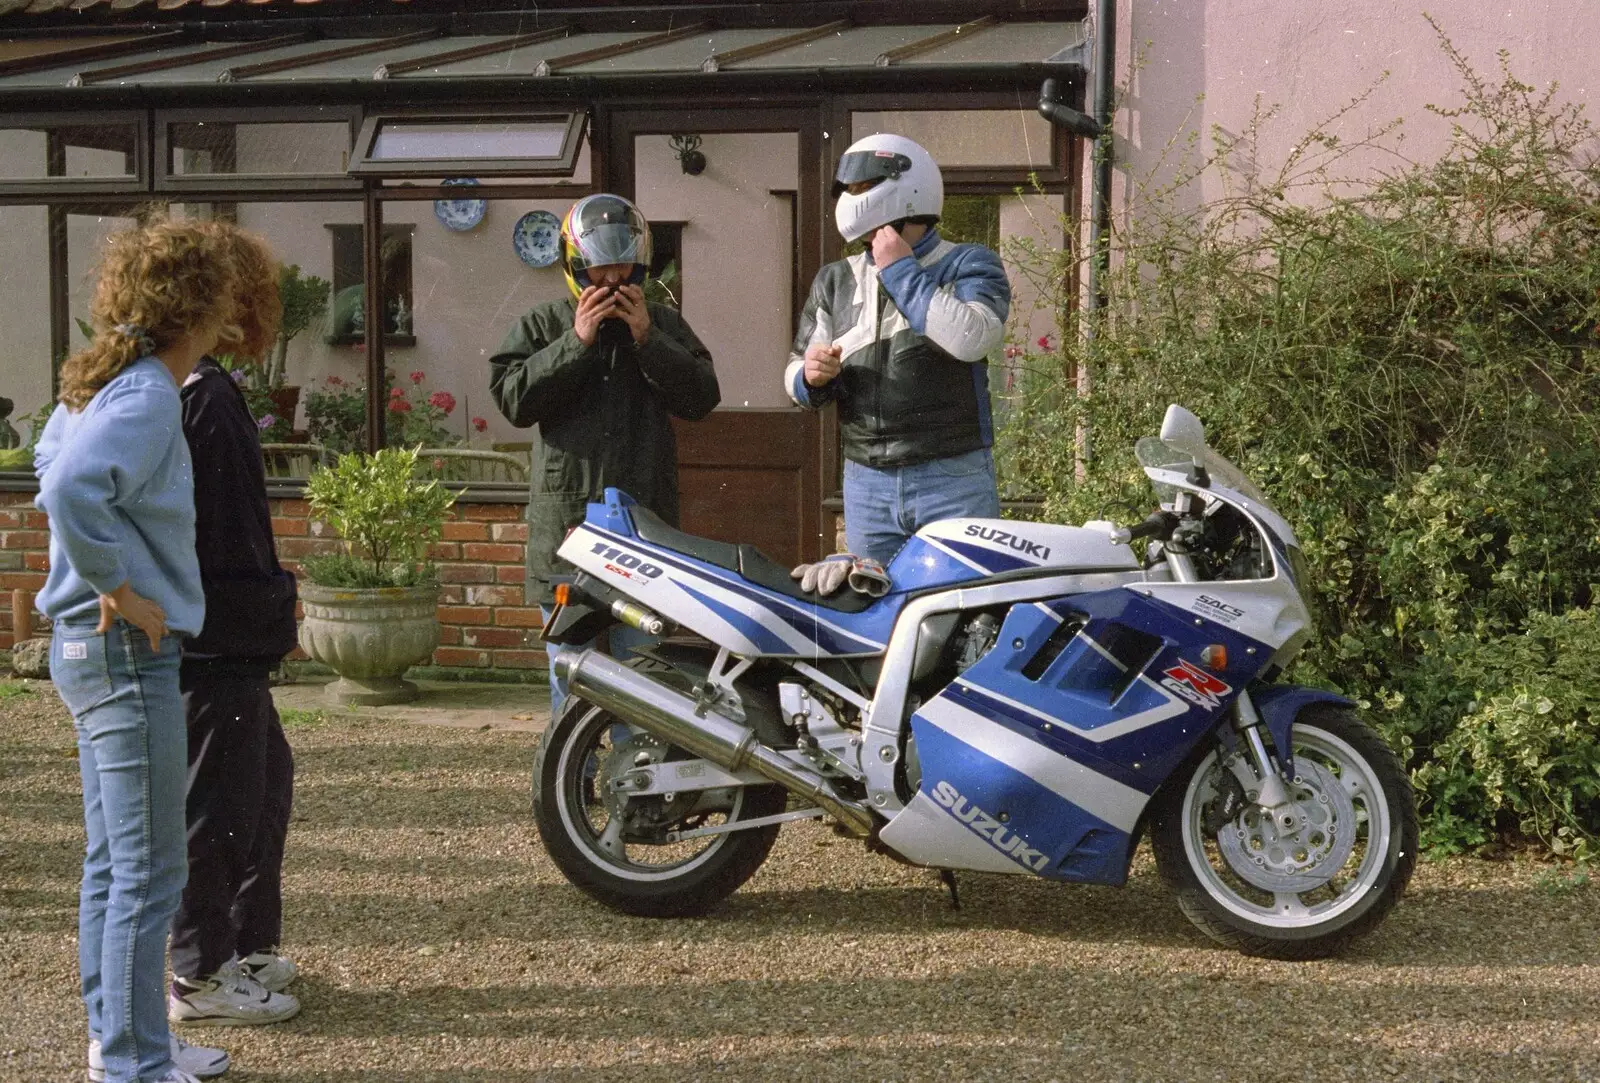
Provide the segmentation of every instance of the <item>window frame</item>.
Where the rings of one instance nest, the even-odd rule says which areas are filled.
[[[1067,193],[1073,186],[1073,170],[1076,166],[1071,134],[1052,125],[1048,164],[1031,165],[971,166],[940,166],[946,194],[1009,194],[1019,187],[1030,188],[1036,184],[1045,193]],[[911,112],[924,113],[1010,113],[1020,110],[1017,102],[989,94],[973,94],[959,100],[941,96],[920,99],[896,95],[843,95],[838,102],[839,116],[853,136],[855,114]],[[835,153],[842,153],[847,143],[837,148]]]
[[[75,178],[67,176],[6,179],[0,180],[0,195],[34,196],[40,202],[50,202],[65,195],[141,195],[150,191],[149,134],[146,112],[134,110],[93,111],[50,111],[0,114],[0,121],[8,130],[38,127],[81,127],[95,125],[122,125],[133,129],[133,173],[120,176]]]
[[[350,148],[347,152],[347,162],[354,159],[353,141],[361,120],[361,108],[352,105],[321,108],[292,107],[234,108],[194,108],[155,110],[153,120],[154,194],[192,196],[201,192],[260,192],[266,190],[285,192],[334,191],[359,192],[362,187],[360,179],[345,172],[305,174],[219,173],[195,174],[174,174],[171,169],[171,125],[187,123],[245,124],[344,123],[349,131]]]
[[[553,107],[542,109],[459,108],[418,110],[388,110],[370,113],[364,118],[352,150],[349,172],[354,178],[430,178],[461,175],[488,177],[517,176],[546,177],[572,177],[591,122],[587,106]],[[566,124],[560,154],[553,158],[484,158],[374,159],[370,154],[382,126],[387,123],[442,123],[487,120],[499,122],[564,120]]]

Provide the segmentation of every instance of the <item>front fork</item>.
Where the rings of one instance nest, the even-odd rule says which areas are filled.
[[[1235,731],[1242,741],[1246,755],[1255,774],[1255,802],[1272,820],[1280,835],[1289,835],[1297,832],[1302,825],[1302,815],[1292,799],[1275,757],[1270,753],[1263,735],[1264,723],[1256,709],[1248,691],[1241,690],[1236,700],[1232,719]]]

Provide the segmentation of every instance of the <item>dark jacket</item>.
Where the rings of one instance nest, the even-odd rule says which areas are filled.
[[[786,390],[798,405],[814,409],[836,400],[846,458],[871,467],[905,466],[978,450],[993,444],[986,359],[1002,342],[1011,292],[999,257],[983,246],[948,242],[930,230],[909,255],[879,272],[868,252],[829,264],[819,271],[803,311],[785,379]],[[841,347],[841,374],[821,389],[806,386],[803,372],[805,351],[814,343]]]
[[[599,500],[607,486],[619,488],[675,526],[678,520],[676,444],[670,416],[699,421],[721,401],[711,356],[676,310],[650,302],[651,332],[644,345],[637,345],[621,320],[606,320],[593,347],[583,345],[572,328],[577,302],[571,299],[539,305],[520,320],[491,360],[491,388],[502,415],[519,427],[539,425],[539,441],[530,484],[527,556],[529,584],[540,583],[539,605],[552,602],[550,576],[557,572],[556,552],[568,529],[584,520],[586,503]]]
[[[227,664],[252,669],[270,669],[297,645],[295,577],[279,565],[272,529],[258,429],[239,387],[215,361],[204,357],[180,390],[183,429],[193,460],[196,520],[196,545],[207,612],[201,633],[184,643],[183,656],[186,664]]]

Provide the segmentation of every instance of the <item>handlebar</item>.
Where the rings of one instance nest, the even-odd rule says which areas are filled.
[[[1139,524],[1129,529],[1128,536],[1129,542],[1149,537],[1169,537],[1180,521],[1178,515],[1165,510],[1157,510]]]

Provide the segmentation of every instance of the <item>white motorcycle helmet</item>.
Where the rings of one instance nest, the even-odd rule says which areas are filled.
[[[874,134],[852,144],[841,158],[832,192],[837,200],[835,215],[838,231],[848,244],[884,226],[907,219],[936,219],[942,214],[943,184],[940,169],[925,149],[910,139],[891,134]],[[854,196],[847,191],[849,185],[873,181],[873,187]]]

